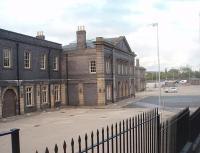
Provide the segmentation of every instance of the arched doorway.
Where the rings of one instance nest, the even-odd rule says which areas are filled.
[[[8,89],[8,91],[7,89],[3,96],[3,100],[2,111],[2,116],[5,117],[15,116],[16,114],[16,106],[17,98],[16,94],[12,89]]]

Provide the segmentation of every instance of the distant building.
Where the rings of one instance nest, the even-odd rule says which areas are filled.
[[[67,79],[61,79],[62,77],[66,77],[66,67],[62,54],[62,45],[57,43],[46,41],[44,36],[42,32],[39,32],[36,38],[25,35],[4,30],[0,28],[0,117],[7,117],[26,113],[48,108],[53,108],[58,105],[65,104],[66,102],[66,87]],[[64,69],[61,69],[61,65],[63,65]]]
[[[145,73],[146,69],[145,68],[140,66],[139,61],[139,59],[136,59],[135,74],[135,87],[136,91],[144,91],[146,88]]]
[[[200,85],[200,78],[190,78],[189,83],[192,85]]]
[[[124,99],[131,97],[135,94],[134,85],[134,67],[135,53],[131,49],[125,37],[123,36],[118,37],[114,38],[106,38],[98,37],[93,40],[86,40],[86,32],[84,27],[79,27],[77,33],[76,31],[77,38],[76,42],[70,44],[63,47],[64,53],[66,55],[68,63],[67,62],[68,78],[68,105],[104,105],[110,102],[115,102],[119,100]]]

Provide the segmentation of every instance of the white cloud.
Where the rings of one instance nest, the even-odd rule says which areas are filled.
[[[33,35],[39,30],[44,30],[48,40],[59,42],[64,44],[64,45],[75,39],[75,32],[78,25],[85,25],[87,30],[87,38],[93,38],[97,36],[110,37],[121,35],[125,35],[129,41],[130,45],[139,57],[141,62],[147,69],[156,68],[157,59],[156,40],[156,29],[148,25],[154,22],[159,22],[160,57],[162,68],[169,67],[176,67],[187,64],[192,65],[195,67],[200,66],[200,62],[198,58],[200,54],[200,40],[198,40],[199,32],[199,23],[200,1],[192,1],[148,0],[128,0],[130,1],[112,0],[58,0],[54,1],[44,0],[1,0],[0,5],[0,24],[2,28],[26,34]]]

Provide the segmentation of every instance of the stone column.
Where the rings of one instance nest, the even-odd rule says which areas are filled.
[[[25,103],[25,99],[24,101],[25,97],[24,88],[23,86],[20,86],[20,94],[19,92],[20,96],[20,114],[24,114],[24,113],[25,109],[24,111]]]
[[[113,48],[112,55],[112,61],[111,65],[112,63],[112,68],[113,80],[112,85],[113,83],[112,90],[113,102],[117,101],[116,100],[117,95],[116,97],[117,93],[116,82],[116,64],[117,64],[115,56],[115,51]]]
[[[105,105],[105,83],[104,66],[104,51],[103,38],[101,37],[97,37],[96,40],[96,66],[97,82],[97,104],[100,105]]]
[[[65,83],[61,84],[61,103],[62,105],[66,105],[67,104],[67,100],[66,96],[67,98],[66,92],[67,88]]]
[[[0,118],[2,118],[2,99],[3,99],[1,91],[1,86],[0,89]]]
[[[84,101],[83,88],[83,83],[79,83],[78,85],[78,89],[79,101],[79,105],[83,106],[84,105]]]
[[[40,85],[38,85],[40,84],[36,85],[36,105],[38,111],[40,108],[40,97],[41,93],[40,89]]]
[[[55,100],[54,95],[55,97],[54,92],[54,85],[52,83],[50,86],[50,92],[51,104],[51,108],[54,108],[55,104]]]

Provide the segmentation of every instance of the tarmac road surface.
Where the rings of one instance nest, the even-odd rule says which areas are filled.
[[[178,96],[162,96],[161,99],[161,105],[167,107],[180,108],[189,107],[200,107],[200,95],[196,95],[186,96],[180,95]],[[135,103],[131,103],[124,107],[127,108],[136,108],[155,107],[159,107],[158,96],[149,96],[151,97],[147,97],[143,99],[142,99]]]

